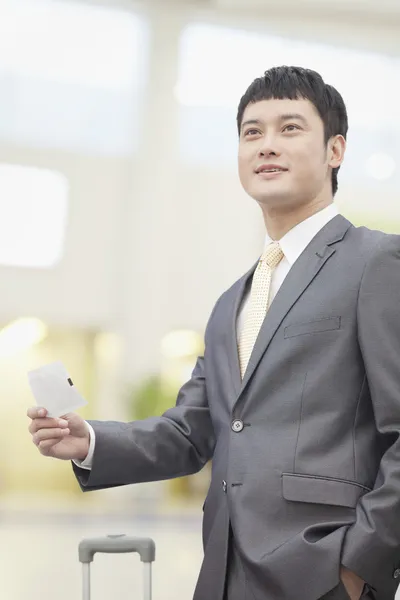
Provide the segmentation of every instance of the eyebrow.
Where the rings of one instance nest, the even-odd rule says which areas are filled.
[[[288,113],[280,115],[279,116],[277,120],[283,122],[283,121],[292,120],[298,120],[302,122],[306,125],[308,124],[307,120],[300,114],[296,113]],[[263,122],[259,119],[251,119],[246,121],[242,124],[241,131],[245,127],[249,125],[259,125]]]
[[[280,115],[279,120],[283,121],[290,120],[298,120],[304,123],[304,124],[308,124],[307,120],[301,114],[295,113],[290,113],[286,114]]]
[[[257,119],[250,119],[252,120],[248,120],[242,123],[241,129],[243,130],[243,128],[249,125],[260,125],[261,123],[261,121]]]

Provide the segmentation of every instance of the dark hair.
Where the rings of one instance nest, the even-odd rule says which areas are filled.
[[[282,66],[271,68],[265,72],[263,77],[255,79],[240,100],[237,116],[237,123],[239,136],[244,112],[248,104],[271,99],[307,99],[315,106],[324,124],[325,145],[332,136],[340,134],[346,139],[348,124],[347,111],[342,97],[334,87],[326,84],[318,73],[312,70],[293,66]],[[334,196],[338,187],[337,176],[340,166],[332,170],[332,192]]]

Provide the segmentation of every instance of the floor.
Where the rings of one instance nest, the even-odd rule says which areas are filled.
[[[81,539],[119,533],[152,538],[156,541],[156,560],[153,566],[153,596],[155,600],[191,600],[202,558],[201,537],[201,521],[199,516],[182,517],[160,516],[133,518],[112,515],[94,516],[71,514],[46,516],[33,513],[14,513],[0,511],[0,598],[7,600],[77,600],[82,598],[81,583],[81,565],[78,559],[78,545]],[[92,600],[141,599],[143,592],[142,581],[143,577],[142,564],[137,555],[128,554],[114,555],[97,554],[92,565]]]
[[[168,506],[151,503],[150,496],[138,506],[136,501],[136,512],[127,510],[121,502],[110,503],[110,491],[106,505],[74,505],[67,502],[54,502],[50,505],[40,507],[31,501],[0,503],[0,598],[6,600],[80,600],[82,596],[81,572],[82,568],[78,558],[78,545],[83,538],[125,533],[133,536],[153,538],[156,543],[156,560],[153,567],[153,600],[191,600],[202,559],[201,530],[201,505]],[[143,575],[142,564],[137,555],[128,554],[114,555],[97,554],[92,565],[92,600],[140,600],[143,596]],[[123,499],[119,491],[118,501]],[[400,590],[396,597],[400,600]]]

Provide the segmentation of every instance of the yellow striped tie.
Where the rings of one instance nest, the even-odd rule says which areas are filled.
[[[272,273],[284,256],[284,255],[278,242],[272,242],[267,247],[260,259],[253,276],[248,313],[246,317],[239,343],[239,356],[241,375],[243,379],[251,354],[265,316],[269,307],[269,300],[272,276]]]

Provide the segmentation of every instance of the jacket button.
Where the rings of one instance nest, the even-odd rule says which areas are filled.
[[[233,421],[231,427],[233,431],[237,433],[242,431],[244,427],[243,421],[242,421],[238,419]]]
[[[396,579],[400,577],[400,570],[398,567],[393,573],[393,577]]]
[[[227,493],[227,483],[224,479],[222,483],[223,491],[225,493]]]

